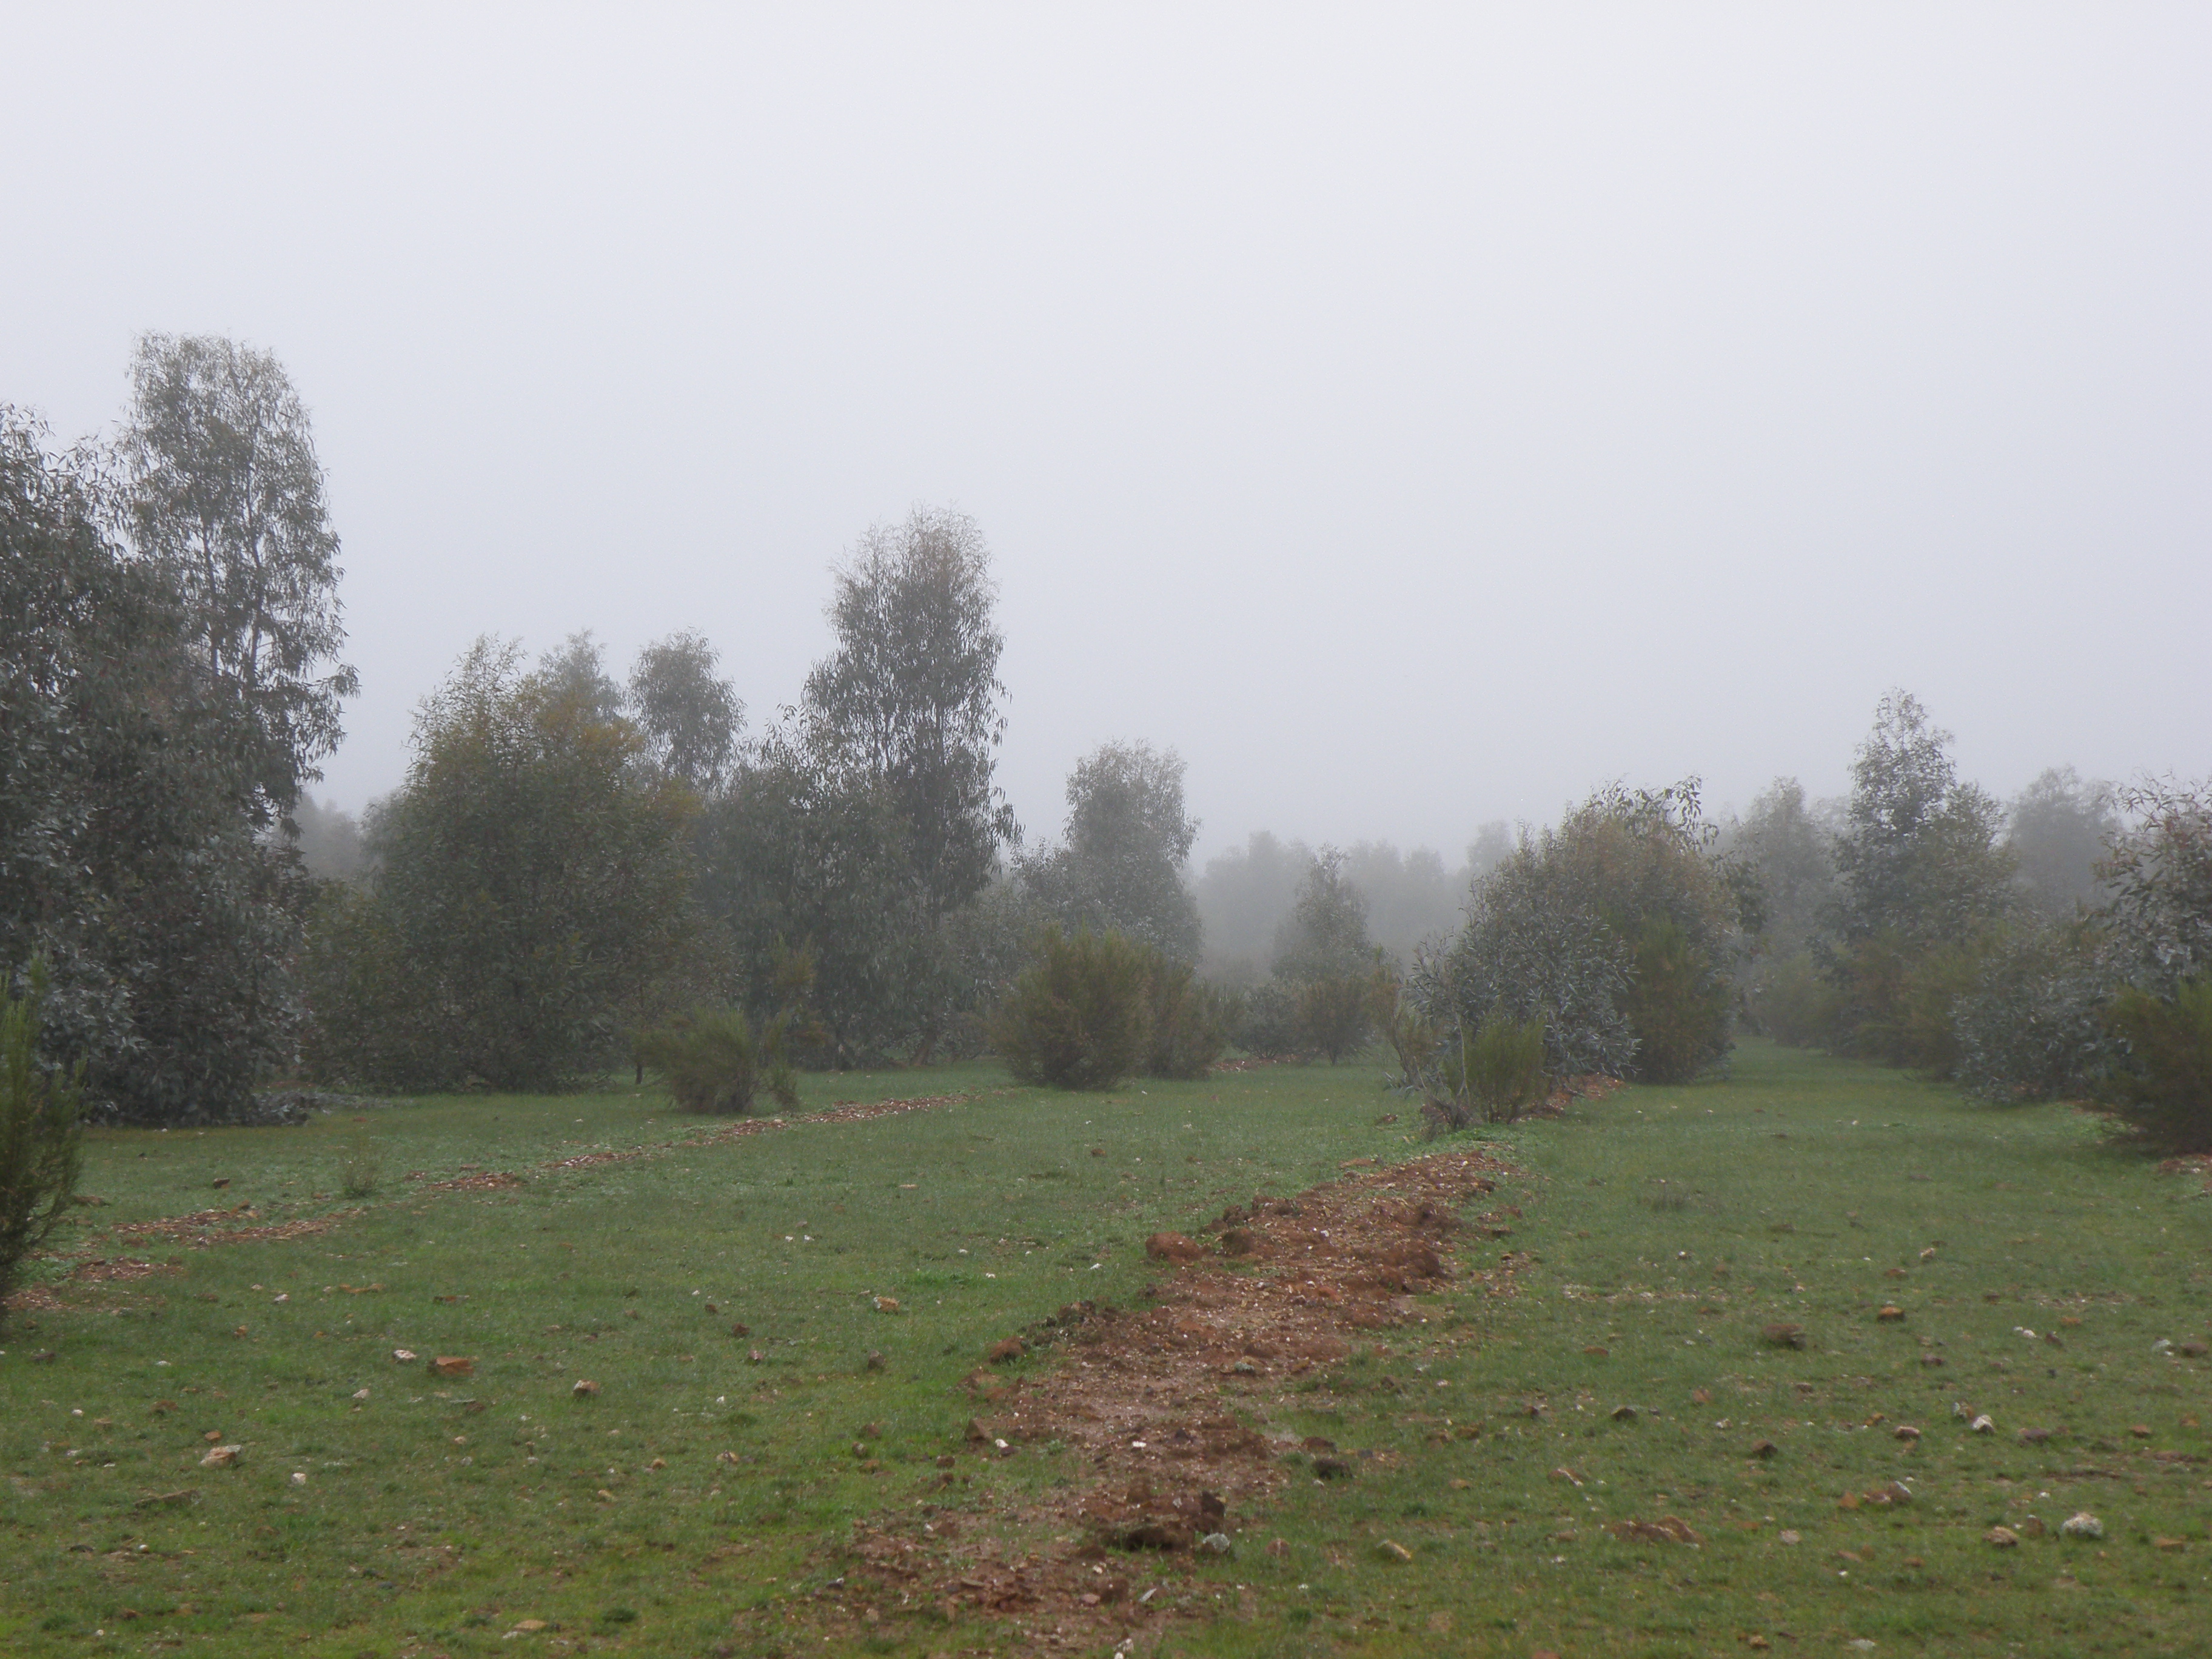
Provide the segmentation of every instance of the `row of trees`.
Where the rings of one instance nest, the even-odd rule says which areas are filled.
[[[2083,781],[2069,768],[2047,771],[2008,806],[1957,775],[1950,742],[1914,697],[1899,692],[1885,701],[1854,762],[1850,797],[1831,807],[1811,805],[1794,781],[1778,782],[1739,825],[1729,848],[1758,878],[1768,914],[1741,977],[1743,1006],[1754,1023],[1775,1036],[1947,1077],[1994,1101],[2066,1097],[2106,1102],[2132,1112],[2160,1140],[2199,1151],[2212,1144],[2212,1006],[2202,987],[2212,965],[2212,789],[2150,779],[2127,788]]]

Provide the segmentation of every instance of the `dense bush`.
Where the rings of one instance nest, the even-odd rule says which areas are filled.
[[[1154,956],[1123,934],[1080,932],[1070,936],[1051,927],[1040,938],[1036,958],[1008,988],[990,1024],[991,1042],[1018,1081],[1073,1089],[1104,1090],[1137,1069],[1145,1058],[1149,1031]]]
[[[1683,925],[1663,915],[1646,919],[1634,939],[1632,974],[1621,1009],[1638,1037],[1636,1073],[1642,1080],[1666,1084],[1686,1082],[1707,1067],[1724,1048],[1729,1021],[1729,986],[1708,957],[1695,947]]]
[[[1293,1027],[1299,1052],[1322,1056],[1333,1065],[1369,1047],[1375,1035],[1375,975],[1371,973],[1330,975],[1297,984],[1293,991]]]
[[[636,1036],[634,1050],[641,1066],[664,1077],[680,1110],[702,1114],[744,1114],[750,1110],[757,1096],[763,1091],[785,1109],[798,1103],[796,1075],[785,1057],[782,1024],[770,1020],[757,1029],[741,1011],[696,1010]]]
[[[1235,1008],[1232,998],[1197,979],[1194,966],[1155,951],[1150,953],[1146,1041],[1140,1069],[1145,1075],[1169,1079],[1193,1079],[1206,1074],[1228,1045]]]
[[[1996,1103],[2087,1098],[2108,1078],[2119,1053],[2107,1017],[2114,982],[2102,933],[2091,923],[2075,922],[2020,931],[2000,943],[1988,957],[1974,986],[1957,1000],[1953,1019],[1958,1079],[1969,1093]]]
[[[61,1074],[43,1062],[39,1052],[40,1012],[47,988],[43,964],[33,964],[28,994],[0,993],[0,1326],[4,1326],[7,1298],[16,1285],[23,1261],[44,1244],[67,1211],[76,1187],[81,1160],[81,1071]]]
[[[2179,981],[2171,996],[2161,997],[2132,986],[2123,990],[2112,1006],[2112,1023],[2128,1047],[2127,1062],[2118,1075],[2117,1097],[2121,1115],[2160,1150],[2187,1154],[2212,1152],[2212,978]]]
[[[1298,1052],[1300,1044],[1296,995],[1291,988],[1282,981],[1270,979],[1251,987],[1239,994],[1233,1031],[1235,1045],[1250,1055],[1272,1058],[1287,1056]]]

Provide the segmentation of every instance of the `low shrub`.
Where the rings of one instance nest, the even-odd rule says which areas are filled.
[[[1263,1057],[1285,1056],[1299,1051],[1299,1036],[1297,1001],[1293,990],[1280,980],[1269,979],[1243,992],[1234,1030],[1235,1044],[1249,1054]]]
[[[374,1195],[381,1184],[382,1164],[374,1144],[366,1133],[357,1132],[349,1137],[340,1156],[337,1186],[342,1196],[349,1200],[362,1200]]]
[[[1148,992],[1148,1032],[1141,1068],[1144,1075],[1166,1079],[1192,1079],[1206,1075],[1226,1048],[1236,1009],[1232,998],[1197,979],[1192,964],[1175,962],[1153,951],[1151,956]]]
[[[1138,1068],[1146,1056],[1154,976],[1152,954],[1143,946],[1117,933],[1066,934],[1050,927],[1040,937],[1036,958],[1012,981],[990,1024],[991,1043],[1020,1083],[1085,1090],[1108,1089]]]
[[[1488,1123],[1511,1123],[1549,1096],[1551,1083],[1543,1020],[1492,1014],[1472,1032],[1462,1024],[1453,1039],[1436,1042],[1422,1066],[1419,1086],[1429,1137],[1464,1127],[1479,1117]]]
[[[1341,973],[1315,977],[1297,985],[1292,994],[1292,1030],[1295,1046],[1300,1052],[1323,1055],[1332,1065],[1365,1048],[1373,1039],[1375,1026],[1375,981],[1371,973]]]
[[[785,1057],[781,1022],[766,1021],[757,1030],[740,1011],[700,1011],[677,1017],[661,1028],[639,1034],[634,1048],[640,1065],[663,1075],[680,1110],[702,1114],[744,1114],[763,1091],[786,1109],[797,1105],[797,1077]]]
[[[2160,1150],[2179,1154],[2212,1153],[2212,977],[2179,981],[2172,997],[2160,997],[2132,986],[2123,990],[2112,1004],[2112,1024],[2128,1046],[2128,1060],[2117,1078],[2116,1097],[2120,1115]]]
[[[17,1287],[23,1261],[43,1246],[69,1210],[81,1170],[82,1070],[64,1073],[43,1063],[37,1050],[46,978],[41,966],[34,965],[27,994],[0,996],[0,1326],[4,1324],[7,1297]]]

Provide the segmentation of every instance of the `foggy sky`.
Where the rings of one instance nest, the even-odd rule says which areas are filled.
[[[2212,14],[2201,5],[1380,8],[613,8],[109,9],[0,4],[0,131],[9,175],[0,271],[0,399],[41,408],[64,437],[113,420],[137,331],[222,331],[277,352],[312,408],[347,574],[343,590],[362,690],[322,791],[354,809],[399,779],[411,708],[480,631],[544,646],[589,626],[620,668],[647,639],[696,626],[719,645],[757,729],[826,647],[827,568],[871,521],[949,501],[977,515],[997,555],[1012,702],[1000,777],[1030,833],[1058,831],[1064,774],[1101,739],[1139,738],[1183,753],[1202,860],[1261,826],[1316,842],[1381,836],[1457,852],[1484,819],[1547,817],[1600,781],[1705,775],[1710,800],[1742,803],[1777,773],[1833,794],[1885,690],[1908,687],[1957,735],[1962,771],[2008,794],[2046,765],[2210,773]]]

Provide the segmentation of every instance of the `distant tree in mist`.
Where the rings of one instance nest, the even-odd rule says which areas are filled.
[[[908,854],[930,915],[939,916],[978,894],[992,877],[1000,849],[1016,840],[1014,816],[994,782],[994,750],[1003,737],[1005,689],[996,676],[1004,642],[994,619],[995,594],[988,547],[974,519],[955,509],[916,507],[902,525],[872,526],[835,574],[829,614],[836,638],[832,653],[807,677],[804,701],[807,743],[821,759],[887,791],[904,825]]]
[[[295,807],[291,840],[306,872],[319,879],[356,882],[365,875],[368,859],[361,827],[356,819],[331,801],[318,805],[312,796],[303,794]]]
[[[1836,896],[1832,816],[1808,799],[1802,784],[1796,778],[1779,778],[1753,799],[1749,809],[1723,838],[1727,850],[1750,869],[1758,879],[1763,911],[1764,950],[1769,956],[1787,957],[1803,950]]]
[[[1977,983],[2016,903],[2013,860],[1999,842],[2003,811],[1984,789],[1958,778],[1949,751],[1951,735],[1934,726],[1917,698],[1898,690],[1881,700],[1874,728],[1854,757],[1852,790],[1832,849],[1839,881],[1813,947],[1822,975],[1833,993],[1832,1042],[1846,1051],[1948,1077],[1959,1061],[1954,1008]]]
[[[1171,750],[1162,753],[1140,742],[1109,742],[1081,760],[1066,781],[1068,814],[1064,842],[1020,860],[1019,873],[1041,906],[1068,931],[1119,932],[1180,963],[1195,963],[1202,933],[1197,906],[1182,873],[1200,825],[1186,811],[1183,788],[1185,763]]]
[[[1373,943],[1401,960],[1408,959],[1420,944],[1442,938],[1455,929],[1473,871],[1448,871],[1438,852],[1421,847],[1403,853],[1387,842],[1362,842],[1345,851],[1344,875],[1368,904],[1368,929]]]
[[[1312,859],[1312,850],[1301,842],[1285,842],[1265,830],[1251,832],[1244,846],[1230,849],[1208,860],[1193,889],[1203,928],[1209,973],[1221,978],[1249,981],[1263,975],[1277,932],[1295,905],[1298,884]]]
[[[337,594],[338,538],[328,521],[322,473],[306,407],[276,357],[220,337],[147,334],[139,339],[131,365],[132,400],[121,434],[129,532],[141,555],[167,568],[179,588],[195,648],[235,714],[233,741],[255,789],[256,817],[263,823],[285,816],[340,738],[341,700],[358,690],[356,671],[337,659],[345,639]]]
[[[702,635],[683,630],[644,647],[632,667],[628,685],[628,708],[646,741],[648,760],[665,774],[681,779],[705,796],[720,788],[734,767],[745,708],[732,684],[718,676],[719,655]]]
[[[2071,765],[2046,769],[2014,799],[2008,810],[2003,847],[2015,866],[2015,880],[2024,902],[2037,915],[2055,919],[2071,915],[2080,905],[2096,905],[2105,896],[2097,867],[2122,830],[2115,787],[2101,781],[2083,781]]]
[[[1340,849],[1325,846],[1311,856],[1299,881],[1291,913],[1277,929],[1272,969],[1277,977],[1296,984],[1366,971],[1374,965],[1374,949],[1368,934],[1368,902],[1346,873],[1347,856]]]
[[[542,654],[533,678],[546,693],[573,708],[582,719],[606,726],[624,716],[627,704],[623,687],[606,671],[604,649],[588,629],[572,634],[557,647]]]

